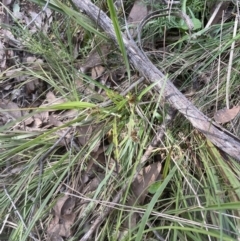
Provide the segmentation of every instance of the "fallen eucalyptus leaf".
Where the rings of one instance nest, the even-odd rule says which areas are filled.
[[[225,124],[226,123],[232,120],[236,117],[240,110],[240,106],[235,106],[231,109],[228,109],[226,108],[219,110],[214,114],[214,118],[217,123]]]

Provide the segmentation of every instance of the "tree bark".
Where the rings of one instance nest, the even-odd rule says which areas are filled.
[[[220,129],[213,125],[212,121],[207,117],[192,104],[172,83],[160,70],[155,67],[152,63],[141,51],[133,40],[128,40],[126,36],[122,34],[123,41],[130,61],[135,68],[147,79],[152,83],[156,83],[155,88],[160,92],[158,93],[163,93],[163,97],[169,102],[171,106],[175,108],[181,113],[190,121],[192,125],[202,133],[215,145],[223,151],[231,156],[240,162],[240,140],[229,134],[224,129]],[[84,11],[94,22],[98,24],[113,41],[117,44],[117,41],[112,22],[107,15],[90,1],[88,0],[73,0],[73,2],[79,10]]]

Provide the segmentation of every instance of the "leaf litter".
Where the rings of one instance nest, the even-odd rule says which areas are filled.
[[[74,222],[76,215],[74,212],[75,202],[75,198],[71,196],[65,195],[57,200],[56,204],[53,208],[53,213],[54,217],[51,221],[48,228],[48,233],[50,237],[50,240],[56,240],[56,238],[67,237],[71,236],[71,227],[74,223]]]

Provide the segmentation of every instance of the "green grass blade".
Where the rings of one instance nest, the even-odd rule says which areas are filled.
[[[76,109],[88,108],[92,108],[96,107],[96,105],[91,103],[86,102],[74,101],[72,102],[68,102],[60,104],[53,105],[46,107],[38,108],[42,110],[47,110],[52,109],[59,110]]]
[[[110,13],[111,19],[112,20],[115,32],[119,46],[121,52],[123,56],[124,62],[126,66],[128,75],[128,79],[130,80],[130,67],[126,51],[125,46],[123,41],[121,32],[120,27],[117,16],[114,6],[113,1],[111,0],[107,0],[108,5]]]

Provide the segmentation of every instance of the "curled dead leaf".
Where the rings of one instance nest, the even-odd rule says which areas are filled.
[[[76,201],[74,197],[68,197],[66,201],[64,203],[61,209],[61,215],[68,215],[72,213],[75,206],[75,201]]]
[[[128,22],[131,23],[138,24],[142,19],[148,15],[148,12],[147,5],[140,0],[136,0],[134,3],[134,4],[131,10],[128,18]]]
[[[6,77],[13,78],[19,74],[20,74],[20,72],[24,69],[22,68],[14,68],[6,70],[6,72],[4,74]]]
[[[137,35],[137,27],[140,22],[148,15],[148,8],[145,2],[144,4],[142,0],[136,0],[132,8],[128,17],[128,23],[131,23],[131,25],[136,26],[131,29],[129,29],[131,35],[134,37]]]
[[[160,162],[155,162],[145,167],[138,175],[137,179],[133,181],[131,188],[133,193],[135,197],[138,201],[138,203],[142,204],[144,201],[147,195],[148,191],[148,187],[153,183],[158,180],[160,175],[161,169],[162,167]]]
[[[80,72],[85,73],[90,69],[98,65],[100,65],[104,63],[104,59],[106,59],[106,57],[109,53],[111,48],[111,45],[109,44],[103,44],[93,50],[89,55],[89,56],[85,62],[80,68]]]
[[[141,170],[137,177],[133,182],[131,186],[131,188],[133,195],[129,197],[127,202],[126,205],[129,206],[133,206],[137,204],[135,203],[142,204],[143,204],[146,197],[148,193],[148,187],[158,180],[159,180],[161,169],[162,167],[160,162],[156,162],[147,166]],[[137,213],[133,212],[129,217],[124,223],[123,226],[126,228],[133,228],[136,226],[137,222]]]
[[[91,75],[93,79],[97,79],[99,77],[104,73],[105,69],[102,65],[98,65],[94,67],[93,66],[91,73]]]
[[[78,139],[81,145],[83,146],[87,144],[92,134],[92,125],[87,125],[83,126],[80,126],[78,127],[79,133]]]
[[[27,126],[31,125],[34,121],[34,118],[32,117],[28,117],[28,118],[24,120],[24,124]]]
[[[240,111],[240,106],[235,106],[231,109],[228,109],[226,108],[219,110],[214,114],[214,118],[217,123],[218,123],[224,124],[234,119]]]
[[[76,215],[73,211],[73,210],[75,206],[75,199],[72,197],[67,196],[69,195],[64,195],[64,196],[58,199],[56,204],[53,209],[54,211],[54,217],[51,221],[50,223],[47,231],[49,236],[51,240],[60,240],[61,237],[69,237],[71,234],[71,226],[73,225]]]
[[[64,241],[62,237],[56,234],[52,234],[50,237],[50,241]]]
[[[13,0],[3,0],[3,5],[6,6],[10,5],[12,1]]]
[[[17,104],[9,100],[0,100],[0,109],[1,115],[3,115],[10,119],[14,119],[14,120],[18,118],[22,117],[22,113]],[[1,110],[2,108],[2,112]]]
[[[40,118],[34,117],[34,121],[32,125],[32,128],[37,129],[39,129],[42,125],[42,120]]]
[[[53,92],[49,91],[46,95],[46,99],[49,104],[61,104],[67,101],[66,100],[65,98],[57,98],[54,94]]]
[[[52,114],[52,115],[49,116],[49,124],[50,124],[57,127],[62,126],[64,123],[58,120],[57,117],[58,116],[56,116]]]

